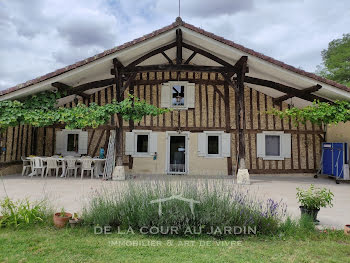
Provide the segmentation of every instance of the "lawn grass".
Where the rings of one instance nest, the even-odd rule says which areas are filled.
[[[115,233],[108,235],[94,235],[92,228],[64,229],[60,230],[47,226],[35,226],[30,228],[14,230],[10,228],[0,229],[0,262],[183,262],[308,262],[350,262],[350,237],[344,235],[342,231],[333,231],[326,233],[316,233],[298,236],[279,237],[238,237],[221,240],[210,237],[173,238],[137,235],[122,235]],[[122,243],[134,241],[139,242],[138,246]]]

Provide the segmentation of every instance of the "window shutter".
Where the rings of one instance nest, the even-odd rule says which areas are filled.
[[[164,108],[170,108],[171,106],[171,95],[170,84],[168,83],[164,83],[162,84],[161,93],[161,107]]]
[[[206,156],[207,139],[207,135],[204,133],[198,133],[197,137],[198,145],[198,156]]]
[[[149,136],[149,144],[150,154],[153,155],[157,152],[157,140],[158,134],[154,132],[151,132]]]
[[[134,133],[132,132],[126,132],[125,141],[125,155],[133,155],[134,153]]]
[[[291,134],[282,134],[281,137],[281,157],[287,158],[291,158]]]
[[[55,153],[58,154],[63,154],[65,142],[64,144],[64,137],[65,139],[64,132],[62,131],[56,131],[56,136]]]
[[[88,146],[88,132],[84,131],[81,131],[79,134],[78,142],[79,154],[87,154]]]
[[[257,135],[257,140],[256,144],[257,146],[257,157],[265,157],[265,134],[261,133],[260,133],[258,134]]]
[[[221,137],[222,138],[221,140],[222,156],[223,157],[230,157],[231,155],[231,138],[230,133],[223,133]]]
[[[189,108],[195,108],[195,83],[188,83],[186,88],[186,92],[187,106]]]

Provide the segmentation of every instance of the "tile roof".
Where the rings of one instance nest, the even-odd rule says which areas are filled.
[[[280,67],[296,73],[330,85],[345,91],[350,92],[350,88],[331,80],[321,77],[317,75],[292,66],[268,56],[245,47],[241,45],[209,32],[190,24],[183,22],[181,18],[178,17],[175,22],[169,25],[138,38],[93,56],[47,74],[4,90],[0,91],[0,96],[16,91],[41,82],[72,70],[97,60],[121,50],[142,42],[169,31],[179,26],[182,26],[193,31],[208,37],[222,43],[235,48],[241,51],[276,65]]]

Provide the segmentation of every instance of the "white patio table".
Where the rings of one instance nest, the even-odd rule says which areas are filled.
[[[103,164],[105,163],[106,159],[94,158],[92,158],[92,160],[94,164],[94,174],[97,179],[98,177],[103,175]],[[65,176],[66,164],[66,158],[64,157],[52,157],[34,156],[36,157],[40,157],[45,162],[47,158],[52,158],[57,159],[58,162],[61,163],[62,168],[62,172],[61,177],[63,177]],[[78,163],[80,163],[82,158],[80,157],[72,157],[77,160]],[[30,156],[25,159],[31,160],[35,157],[33,156]],[[33,176],[33,171],[28,175],[29,176]]]

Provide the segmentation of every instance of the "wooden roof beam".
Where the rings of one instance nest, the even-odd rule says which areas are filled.
[[[120,68],[124,68],[124,65],[116,58],[113,59],[113,64]]]
[[[316,85],[315,85],[311,87],[301,90],[302,92],[302,93],[306,94],[311,93],[317,91],[322,88],[322,86],[318,84]],[[277,104],[282,102],[290,98],[294,97],[295,96],[291,94],[287,94],[276,98],[273,98],[274,103],[276,103]]]
[[[183,57],[182,54],[182,43],[183,45],[182,37],[182,33],[181,29],[177,29],[176,32],[176,64],[178,65],[182,64]]]
[[[175,64],[173,62],[169,57],[163,50],[161,53],[167,60],[168,60],[169,64]]]
[[[244,77],[246,72],[247,74],[247,68],[248,70],[247,63],[248,58],[247,56],[243,56],[234,64],[235,71],[234,71],[227,73],[222,73],[222,75],[227,83],[233,88],[234,88],[237,93],[239,90],[237,85],[233,82],[231,78],[235,73],[239,74],[243,77],[242,80],[244,83]]]
[[[298,97],[305,100],[313,102],[314,100],[318,100],[322,102],[328,102],[333,103],[330,100],[320,97],[316,95],[305,93],[301,90],[282,84],[268,80],[256,78],[255,77],[245,76],[245,82],[247,83],[268,87],[279,91],[293,96],[294,97]]]
[[[194,51],[190,56],[184,63],[185,64],[189,64],[189,63],[194,57],[194,56],[198,53]]]
[[[85,91],[87,90],[99,88],[109,86],[115,84],[115,78],[108,78],[110,79],[105,79],[91,82],[83,84],[80,85],[73,88],[76,91]]]
[[[55,82],[51,84],[51,85],[56,88],[60,91],[64,91],[67,92],[67,96],[73,95],[75,94],[84,98],[89,98],[89,95],[82,92],[83,91],[78,91],[76,90],[72,87],[66,84],[59,82]]]
[[[182,45],[183,47],[193,51],[206,57],[226,67],[232,68],[232,71],[235,71],[232,65],[224,60],[206,51],[191,45],[186,43],[183,43]]]
[[[132,68],[144,61],[153,56],[165,51],[174,47],[177,45],[176,42],[173,42],[173,43],[163,46],[152,51],[144,55],[127,65],[125,68],[130,70]]]
[[[191,71],[196,72],[194,71],[203,72],[220,72],[218,73],[227,72],[231,72],[231,68],[224,67],[220,66],[207,66],[187,65],[183,65],[185,64],[179,65],[164,64],[162,65],[157,65],[137,66],[129,69],[125,69],[124,73],[128,73],[137,72],[135,73],[142,72],[163,71]]]

